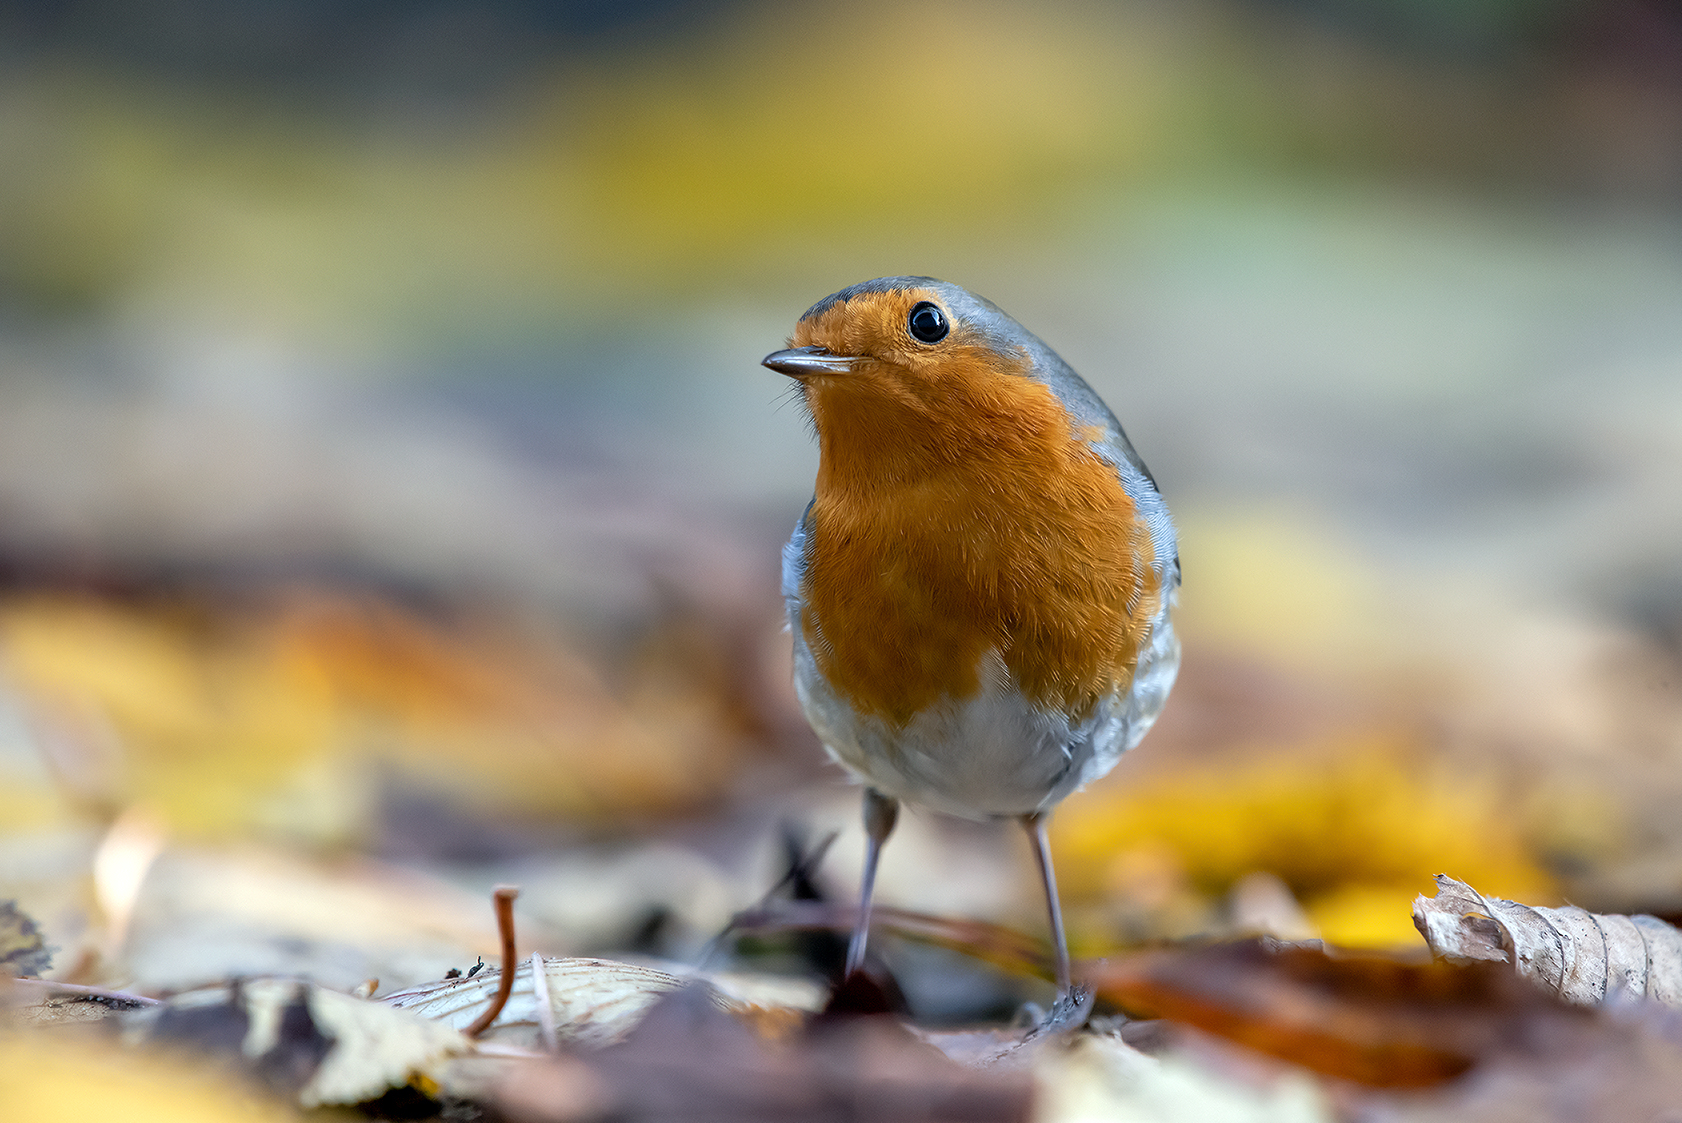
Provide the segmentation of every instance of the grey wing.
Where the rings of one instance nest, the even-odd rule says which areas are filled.
[[[808,505],[787,542],[782,549],[782,570],[781,587],[791,627],[796,623],[801,600],[801,588],[807,565],[806,555],[813,499]]]
[[[1150,471],[1131,444],[1117,418],[1090,386],[1057,354],[1036,337],[1024,330],[1025,346],[1034,361],[1037,374],[1054,393],[1077,425],[1098,429],[1103,436],[1091,442],[1091,447],[1115,468],[1125,491],[1151,530],[1154,566],[1164,583],[1179,586],[1177,537],[1169,511]]]
[[[1150,530],[1155,568],[1164,584],[1176,589],[1180,583],[1177,535],[1169,510],[1152,474],[1132,445],[1114,415],[1077,374],[1063,366],[1067,379],[1052,383],[1052,388],[1081,422],[1101,428],[1104,435],[1090,446],[1115,468],[1124,489]]]
[[[1093,443],[1094,450],[1115,467],[1125,490],[1149,529],[1152,542],[1153,565],[1164,584],[1176,589],[1181,583],[1176,531],[1167,505],[1148,470],[1132,447],[1119,425],[1115,425],[1113,433],[1107,433],[1105,439]]]

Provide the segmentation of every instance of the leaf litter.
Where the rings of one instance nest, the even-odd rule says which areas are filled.
[[[0,900],[0,977],[23,977],[38,976],[50,968],[53,955],[36,923],[19,909],[16,901]]]
[[[1582,1119],[1605,1119],[1668,1088],[1676,1037],[1668,1023],[1618,1005],[1581,1009],[1534,990],[1508,963],[1430,962],[1398,952],[1359,955],[1311,943],[1222,940],[1139,948],[1112,934],[1082,966],[1101,1003],[1093,1027],[1067,1037],[1031,1040],[1022,1028],[943,1029],[904,1017],[826,1017],[821,985],[751,970],[782,932],[844,929],[848,911],[823,900],[765,902],[736,925],[747,946],[725,973],[597,955],[538,955],[512,967],[509,1000],[476,1043],[460,1032],[488,1009],[504,968],[421,984],[413,962],[345,963],[318,978],[317,942],[411,947],[442,934],[429,956],[491,954],[482,906],[433,869],[324,853],[275,861],[279,850],[204,848],[217,830],[264,830],[283,805],[240,802],[274,778],[273,767],[213,769],[199,788],[194,753],[220,740],[232,755],[264,752],[262,691],[316,689],[294,664],[269,658],[253,616],[243,616],[228,664],[216,635],[142,603],[112,632],[57,602],[38,602],[8,625],[35,678],[62,692],[84,685],[155,770],[137,791],[179,785],[159,815],[172,839],[122,851],[143,857],[94,896],[108,911],[103,958],[74,954],[61,970],[120,988],[171,942],[217,982],[125,1014],[111,999],[11,984],[6,1050],[51,1025],[69,1055],[80,1023],[125,1021],[133,1047],[150,1057],[167,1035],[233,1059],[271,1102],[362,1104],[365,1112],[465,1110],[493,1107],[507,1118],[973,1118],[1446,1119],[1475,1105],[1480,1118],[1551,1118],[1555,1100],[1575,1098]],[[1522,835],[1498,826],[1477,783],[1445,802],[1439,775],[1419,768],[1409,733],[1392,753],[1381,722],[1377,738],[1331,739],[1281,772],[1264,752],[1245,773],[1219,764],[1142,784],[1115,800],[1094,792],[1066,835],[1073,895],[1111,901],[1155,878],[1169,887],[1159,898],[1208,933],[1262,929],[1300,938],[1339,927],[1327,920],[1360,889],[1389,928],[1409,917],[1393,905],[1423,862],[1438,861],[1497,891],[1544,902],[1529,913],[1564,932],[1548,876]],[[405,736],[424,746],[417,773],[439,778],[513,744],[498,698],[533,706],[530,683],[487,684],[474,663],[512,672],[533,649],[467,627],[468,648],[450,653],[455,630],[434,620],[387,629],[391,608],[305,599],[266,617],[333,681],[330,761],[359,743],[390,759]],[[497,804],[476,774],[462,790],[475,814],[531,816],[533,809],[664,815],[719,799],[720,778],[752,757],[730,748],[681,800],[620,782],[620,770],[669,769],[675,749],[707,755],[678,721],[649,754],[616,763],[588,759],[630,743],[610,737],[575,747],[603,785],[588,810],[564,792]],[[880,918],[904,943],[943,947],[1029,986],[1043,971],[1044,943],[1004,924],[888,907]],[[300,947],[303,977],[230,979],[235,960],[214,961],[217,929],[187,939],[195,919],[236,900],[252,932],[283,928],[296,905],[308,922],[275,938],[274,947]],[[315,845],[378,840],[377,799],[353,771],[327,771],[349,797]],[[107,823],[147,822],[118,812],[124,774],[93,752],[76,789]],[[92,674],[50,643],[54,618],[75,626],[103,661]],[[636,689],[616,695],[594,677],[587,693],[634,726]],[[148,709],[124,676],[135,665],[174,709]],[[170,729],[201,705],[210,711],[186,723],[187,757],[169,760]],[[524,747],[493,767],[493,788],[526,767]],[[381,996],[367,975],[387,972],[402,990]],[[745,720],[736,715],[714,745],[737,744]],[[547,951],[555,935],[534,923],[528,940]],[[1126,812],[1122,836],[1103,820]],[[174,844],[183,828],[201,849]],[[323,725],[284,727],[315,737]]]

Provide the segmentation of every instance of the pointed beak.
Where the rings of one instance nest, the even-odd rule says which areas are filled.
[[[821,347],[809,346],[776,351],[762,359],[763,366],[792,377],[826,374],[844,374],[850,372],[858,357],[833,354]]]

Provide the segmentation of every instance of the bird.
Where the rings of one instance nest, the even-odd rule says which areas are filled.
[[[1103,401],[1056,352],[991,302],[955,284],[920,276],[888,276],[851,285],[815,303],[763,366],[792,378],[817,437],[820,457],[812,497],[782,552],[782,582],[799,704],[830,756],[864,786],[865,865],[843,978],[864,965],[877,867],[903,802],[978,821],[1014,817],[1028,833],[1045,896],[1060,1002],[1072,996],[1071,968],[1046,827],[1058,802],[1107,772],[1146,735],[1166,701],[1181,663],[1172,618],[1181,580],[1175,525],[1154,478]]]

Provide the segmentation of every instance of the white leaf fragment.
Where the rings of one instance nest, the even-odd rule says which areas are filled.
[[[638,1024],[649,1008],[664,994],[682,987],[684,981],[664,972],[624,962],[587,958],[544,958],[544,980],[555,1036],[558,1042],[600,1047],[620,1040]],[[491,967],[472,976],[441,981],[384,996],[380,1002],[461,1030],[471,1024],[494,996],[500,981],[499,970]],[[545,1020],[539,1013],[537,988],[533,986],[532,961],[519,963],[510,997],[495,1021],[479,1039],[541,1047]]]

